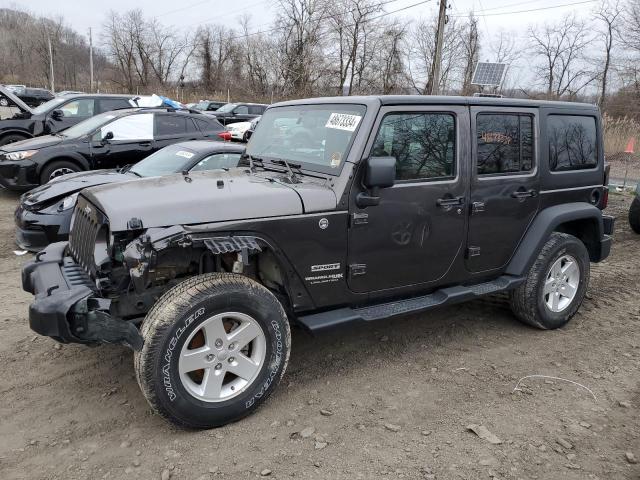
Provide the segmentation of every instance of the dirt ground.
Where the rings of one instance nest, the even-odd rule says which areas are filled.
[[[275,478],[352,479],[400,478],[415,479],[640,479],[640,464],[631,463],[640,457],[640,295],[640,237],[631,232],[625,220],[630,198],[612,194],[610,211],[618,216],[613,254],[605,263],[593,266],[590,290],[580,313],[563,330],[543,332],[519,324],[505,307],[490,301],[479,301],[364,327],[336,331],[314,338],[299,330],[293,332],[293,350],[288,370],[276,394],[256,414],[237,423],[211,431],[178,430],[152,414],[134,379],[131,351],[123,347],[59,346],[52,340],[34,335],[26,325],[30,296],[20,289],[20,267],[30,256],[14,256],[12,214],[18,197],[0,190],[0,285],[4,302],[0,318],[0,363],[3,367],[0,391],[0,479],[216,479]],[[466,430],[469,424],[483,425],[503,443],[493,444]],[[522,381],[522,391],[512,392],[520,377],[546,375],[576,381],[594,392],[560,380],[533,378]]]

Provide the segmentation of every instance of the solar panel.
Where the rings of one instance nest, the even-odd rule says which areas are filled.
[[[479,62],[476,67],[471,84],[475,85],[484,86],[500,86],[503,80],[507,68],[507,64],[501,63],[491,63]]]

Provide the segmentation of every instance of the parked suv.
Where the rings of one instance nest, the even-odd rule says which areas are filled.
[[[590,263],[602,261],[610,252],[613,218],[602,214],[607,200],[601,123],[598,109],[593,105],[471,97],[383,96],[325,98],[291,101],[271,106],[264,114],[246,150],[244,168],[150,179],[85,189],[78,198],[68,242],[52,244],[23,269],[23,289],[36,295],[28,313],[31,329],[62,342],[121,343],[134,348],[136,377],[153,409],[175,423],[192,427],[216,427],[250,414],[272,393],[286,369],[291,345],[290,320],[313,332],[349,323],[368,324],[374,320],[423,311],[497,292],[508,292],[515,317],[542,330],[563,327],[579,309],[588,286]]]
[[[181,141],[203,139],[222,140],[223,127],[215,119],[202,114],[168,108],[130,108],[97,115],[59,133],[21,141],[0,147],[0,184],[9,189],[23,191],[42,185],[59,176],[81,171],[119,167],[136,163],[161,148]]]
[[[268,106],[263,104],[243,103],[229,103],[220,107],[214,112],[210,114],[224,125],[227,125],[232,123],[249,121],[263,114],[263,113]]]
[[[54,98],[34,108],[30,107],[12,92],[4,87],[0,86],[0,98],[4,98],[17,107],[20,111],[10,118],[0,120],[0,146],[41,135],[53,134],[78,123],[100,113],[125,108],[132,108],[129,100],[133,95],[81,94],[68,95]]]

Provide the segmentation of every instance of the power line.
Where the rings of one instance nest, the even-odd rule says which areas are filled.
[[[569,6],[580,5],[582,4],[593,3],[600,0],[586,0],[584,1],[576,2],[546,7],[539,7],[541,8],[523,10],[507,12],[502,12],[485,14],[473,14],[476,16],[480,16],[484,17],[489,16],[495,16],[516,14],[533,12],[561,8]],[[462,17],[467,15],[452,15],[458,17]]]
[[[205,3],[209,3],[209,0],[204,0],[176,9],[163,13],[156,15],[155,14],[155,18],[163,17],[164,16],[183,11]]]

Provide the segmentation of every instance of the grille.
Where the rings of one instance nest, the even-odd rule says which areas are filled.
[[[69,236],[69,249],[72,257],[82,268],[92,276],[96,273],[96,265],[95,261],[96,243],[99,232],[107,223],[106,217],[94,206],[82,196],[79,196],[72,220],[71,230]]]

